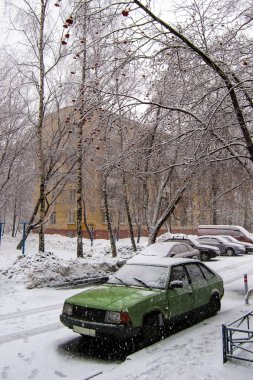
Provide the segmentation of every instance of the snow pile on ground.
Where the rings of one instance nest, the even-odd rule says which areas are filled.
[[[8,280],[23,284],[28,288],[55,286],[65,283],[66,284],[89,279],[96,279],[110,276],[114,272],[120,268],[134,253],[129,243],[122,241],[117,245],[117,258],[112,258],[111,250],[109,244],[105,244],[105,241],[96,241],[96,247],[91,247],[89,240],[84,239],[83,252],[84,258],[76,258],[76,250],[75,241],[61,236],[48,237],[47,245],[51,250],[43,253],[36,251],[37,242],[37,237],[32,236],[29,241],[24,257],[20,251],[16,251],[16,257],[8,267],[1,270],[0,273]],[[141,246],[137,249],[140,251],[143,247]],[[59,253],[59,244],[61,248]],[[55,247],[58,246],[58,251]],[[61,241],[60,245],[58,241]]]

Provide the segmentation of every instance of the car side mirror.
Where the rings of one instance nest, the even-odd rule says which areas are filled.
[[[173,289],[176,288],[183,288],[183,282],[179,280],[175,280],[171,282],[170,283],[169,287]]]

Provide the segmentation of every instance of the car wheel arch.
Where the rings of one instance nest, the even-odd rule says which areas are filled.
[[[234,248],[229,246],[230,247],[227,247],[225,251],[228,256],[231,256],[235,254],[235,252]]]
[[[217,297],[221,298],[221,295],[219,290],[215,288],[216,289],[212,289],[210,296],[210,299],[213,297],[219,296]]]
[[[158,310],[144,314],[146,315],[143,317],[142,330],[142,334],[144,341],[149,343],[149,342],[153,343],[165,337],[165,330],[166,330],[164,321],[164,317],[162,312]]]
[[[208,261],[210,259],[210,255],[208,251],[206,251],[202,250],[200,253],[201,262],[202,261]]]
[[[144,325],[147,320],[148,319],[152,317],[155,317],[160,318],[160,323],[161,321],[163,325],[164,324],[165,318],[165,316],[163,312],[159,309],[153,309],[155,310],[150,310],[143,315],[142,320],[142,326]]]
[[[221,306],[221,298],[219,292],[220,291],[213,291],[210,297],[209,304],[209,315],[212,316],[216,315],[216,313],[220,310]]]

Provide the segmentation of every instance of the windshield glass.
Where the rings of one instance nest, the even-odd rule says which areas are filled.
[[[166,283],[168,276],[169,270],[167,267],[146,265],[126,265],[121,268],[109,279],[107,283],[117,285],[136,286],[146,288],[152,288],[165,289]]]

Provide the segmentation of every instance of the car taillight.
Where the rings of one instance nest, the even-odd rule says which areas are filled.
[[[131,319],[128,313],[129,312],[121,312],[120,315],[120,322],[123,324],[127,324],[131,323]]]

